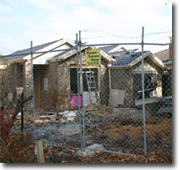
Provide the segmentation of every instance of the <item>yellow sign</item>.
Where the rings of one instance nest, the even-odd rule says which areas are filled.
[[[100,66],[101,64],[101,60],[100,49],[99,48],[97,49],[87,49],[85,50],[86,62],[86,66]]]

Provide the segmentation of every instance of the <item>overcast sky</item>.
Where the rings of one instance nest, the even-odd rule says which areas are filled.
[[[30,41],[32,40],[34,45],[37,45],[63,38],[75,40],[75,35],[80,30],[82,30],[82,41],[89,41],[93,43],[140,42],[141,38],[142,27],[144,26],[145,30],[145,42],[169,43],[169,36],[172,35],[172,1],[164,0],[0,0],[0,53],[5,54],[31,47],[30,46]]]

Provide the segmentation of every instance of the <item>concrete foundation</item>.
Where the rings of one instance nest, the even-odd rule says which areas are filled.
[[[93,156],[95,153],[94,149],[95,150],[103,150],[104,148],[102,145],[98,144],[94,144],[92,145],[87,147],[87,149],[83,150],[85,151],[80,150],[79,149],[76,153],[76,155],[83,157],[88,156]],[[92,149],[94,150],[91,150]]]

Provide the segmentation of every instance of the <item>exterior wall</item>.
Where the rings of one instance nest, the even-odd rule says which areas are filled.
[[[148,63],[152,68],[156,70],[156,74],[157,82],[158,85],[156,89],[156,93],[155,91],[157,97],[162,97],[162,80],[163,70],[158,66],[150,59],[149,58],[145,58],[144,61],[144,63]],[[141,65],[141,62],[139,63],[132,68],[132,70],[134,70]],[[134,90],[137,89],[138,84],[134,86]],[[135,96],[137,96],[137,94],[138,93],[134,92]],[[140,83],[140,80],[139,81]]]
[[[42,65],[36,66],[35,64],[34,68],[40,67],[40,72],[44,72],[41,76],[43,75],[43,78],[47,77],[48,78],[48,82],[49,86],[52,82],[53,85],[58,87],[60,93],[65,88],[67,89],[67,93],[71,95],[70,82],[70,66],[71,64],[76,65],[76,53],[75,55],[61,62],[55,61],[57,62],[50,62],[49,67],[47,67],[44,71]],[[26,97],[30,96],[32,93],[32,75],[31,64],[31,60],[24,62],[23,66],[19,67],[17,62],[15,63],[9,64],[7,71],[9,79],[8,78],[8,83],[10,92],[9,99],[13,98],[12,97],[12,92],[22,87],[24,87],[24,93]],[[103,60],[100,69],[100,81],[101,89],[100,87],[101,94],[102,104],[107,104],[108,101],[109,85],[108,79],[107,62]],[[25,105],[25,109],[30,111],[33,107],[32,99],[31,101],[28,101]],[[85,54],[86,53],[82,52],[82,63],[84,66],[85,62]],[[37,77],[36,72],[34,72],[34,81],[35,81],[39,80],[35,77]],[[41,89],[43,84],[42,79],[41,78],[41,81],[39,78],[40,84],[39,82]],[[70,106],[70,95],[66,101]],[[38,83],[34,82],[35,88],[35,92],[37,91],[37,84]],[[36,98],[36,94],[35,93],[35,98]],[[80,57],[79,60],[80,62]]]
[[[49,78],[50,82],[57,84],[59,88],[59,92],[61,92],[65,88],[67,89],[67,93],[70,94],[71,94],[70,84],[71,86],[70,77],[70,65],[77,65],[76,61],[76,53],[75,55],[67,59],[60,62],[50,62]],[[101,99],[102,99],[101,103],[103,104],[107,104],[108,100],[109,85],[108,80],[107,62],[103,60],[102,61],[102,62],[100,70],[101,70],[100,77],[100,83],[101,89],[100,87],[101,93]],[[82,54],[82,63],[84,66],[85,62],[85,55],[84,51],[80,54]],[[70,95],[69,96],[67,100],[67,102],[70,106]],[[57,74],[53,74],[56,72],[57,72]],[[80,58],[79,56],[79,60],[80,62]]]
[[[126,90],[125,91],[125,93],[124,104],[129,106],[130,105],[134,105],[135,103],[135,97],[136,99],[139,95],[136,90],[140,82],[140,78],[138,79],[137,80],[137,76],[134,76],[133,71],[141,65],[141,62],[140,62],[136,64],[136,65],[129,69],[111,69],[111,84],[112,89]],[[157,98],[158,97],[162,97],[162,80],[163,70],[155,64],[148,58],[147,57],[144,61],[144,63],[147,63],[153,68],[157,71],[157,80],[158,86],[156,89]]]
[[[16,70],[15,72],[16,68],[16,64],[14,63],[11,64],[10,65],[9,63],[7,72],[8,80],[8,87],[9,85],[8,89],[10,93],[11,93],[16,90],[16,77],[17,79],[16,74]]]
[[[126,105],[132,105],[133,99],[133,90],[132,92],[133,86],[133,78],[131,73],[129,69],[111,69],[111,87],[112,89],[125,90],[125,94],[124,103]]]
[[[158,87],[157,85],[156,91],[157,97],[162,97],[162,76],[164,72],[163,71],[160,67],[159,67],[153,62],[151,62],[153,61],[148,58],[147,59],[146,57],[145,62],[148,62],[151,66],[152,67],[157,71],[157,81]]]
[[[20,94],[21,94],[24,88],[24,63],[18,64],[20,63],[11,63],[10,65],[9,63],[6,71],[5,73],[7,74],[4,76],[4,81],[6,82],[5,87],[5,91],[8,91],[8,95],[7,102],[11,101],[13,96],[13,93],[16,92],[16,96],[14,102],[14,104],[18,101],[16,100],[20,98]]]
[[[169,70],[164,72],[162,80],[162,89],[163,97],[168,96],[172,96],[172,87],[173,89],[172,80],[172,69]]]
[[[25,67],[24,72],[25,70],[24,78],[25,76],[25,86],[24,84],[25,90],[25,94],[27,98],[28,96],[32,95],[32,73],[31,64],[31,60],[27,60],[29,61],[26,61],[24,65]],[[28,101],[25,106],[25,107],[27,110],[31,110],[33,108],[33,104],[32,100],[30,101]]]
[[[6,92],[8,88],[7,75],[7,69],[3,69],[5,68],[1,69],[0,70],[0,108],[2,105],[1,97],[4,96],[4,95]],[[7,99],[3,99],[5,100],[2,102],[6,103]]]
[[[0,75],[2,76],[6,74],[7,74],[7,69],[0,69]],[[0,81],[1,83],[1,78]]]
[[[50,85],[52,83],[54,85],[58,85],[58,69],[57,71],[58,66],[58,62],[51,62],[49,66],[48,82]]]
[[[101,62],[100,80],[100,84],[101,100],[101,104],[103,104],[108,105],[109,95],[109,75],[107,67],[107,62],[103,60]]]

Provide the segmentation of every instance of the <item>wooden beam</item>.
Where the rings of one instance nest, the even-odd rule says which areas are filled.
[[[82,64],[82,68],[100,68],[100,66],[87,66],[84,64]],[[77,65],[75,64],[70,64],[70,68],[77,68]],[[79,67],[80,69],[80,65],[79,63]]]

